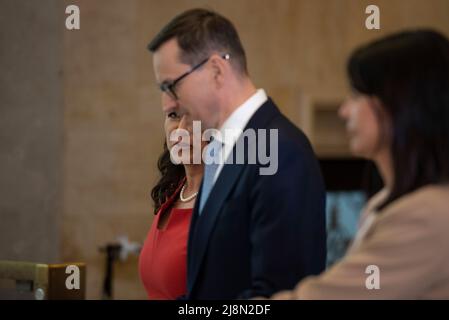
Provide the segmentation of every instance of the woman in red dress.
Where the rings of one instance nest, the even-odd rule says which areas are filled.
[[[139,260],[139,268],[140,276],[150,300],[170,300],[185,295],[186,291],[187,265],[187,242],[192,212],[198,190],[201,183],[203,172],[203,164],[192,164],[193,147],[191,138],[189,144],[182,141],[169,141],[170,134],[175,130],[183,129],[188,131],[192,137],[192,122],[188,114],[182,114],[178,107],[165,110],[165,129],[166,141],[164,145],[164,151],[158,162],[158,168],[161,173],[161,177],[151,194],[154,202],[155,214],[152,225],[142,249]],[[170,152],[175,145],[182,150],[180,153],[182,157],[181,164],[176,165],[171,161]]]

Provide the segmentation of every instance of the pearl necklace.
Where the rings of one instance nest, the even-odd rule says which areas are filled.
[[[188,202],[195,198],[197,196],[198,192],[196,192],[190,196],[186,198],[184,198],[184,193],[186,186],[186,184],[184,184],[180,192],[180,198],[181,202]]]

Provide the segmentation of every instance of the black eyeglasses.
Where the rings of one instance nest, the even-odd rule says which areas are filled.
[[[161,91],[167,93],[172,98],[178,101],[178,97],[175,91],[175,88],[178,83],[183,79],[198,69],[206,63],[211,58],[209,57],[200,62],[200,63],[196,65],[191,69],[174,80],[170,81],[166,81],[164,82],[159,86]],[[224,54],[220,56],[226,60],[230,60],[230,55],[228,54]]]

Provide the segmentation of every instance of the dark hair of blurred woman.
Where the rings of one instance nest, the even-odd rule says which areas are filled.
[[[449,181],[449,41],[440,33],[430,30],[404,32],[387,37],[363,47],[354,52],[348,63],[348,73],[353,90],[358,93],[378,98],[385,112],[378,112],[379,121],[389,126],[389,134],[382,138],[387,139],[390,147],[393,173],[394,178],[388,198],[377,209],[382,209],[402,196],[428,184],[437,184]]]

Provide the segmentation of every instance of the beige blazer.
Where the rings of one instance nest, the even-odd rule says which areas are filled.
[[[373,208],[387,196],[385,189],[372,198],[363,213],[360,228],[353,244],[344,258],[319,276],[309,277],[298,284],[288,297],[296,299],[449,299],[449,185],[444,186],[427,186],[400,198],[380,212],[376,214]],[[376,283],[372,277],[376,272],[365,273],[370,265],[378,266],[379,274],[379,289],[368,289],[366,284],[368,278],[369,287]]]

